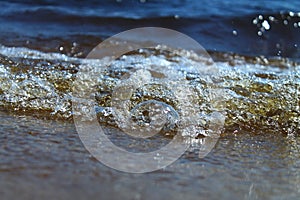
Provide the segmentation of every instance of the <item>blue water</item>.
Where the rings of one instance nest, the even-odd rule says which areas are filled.
[[[103,0],[96,0],[78,1],[74,0],[58,1],[53,0],[43,1],[26,0],[24,1],[1,1],[1,5],[7,9],[2,12],[1,16],[4,16],[8,13],[14,13],[36,11],[39,9],[52,10],[55,12],[61,12],[67,14],[71,14],[79,16],[115,17],[141,19],[141,18],[166,17],[178,16],[188,18],[193,18],[207,16],[219,16],[223,17],[230,16],[241,16],[250,14],[265,13],[274,13],[282,11],[291,11],[295,12],[299,11],[300,2],[291,0],[287,1],[275,0],[258,0],[254,1],[250,0],[233,1],[229,0],[202,0],[198,1],[192,0],[174,0],[170,1],[166,0]]]
[[[197,1],[189,0],[161,1],[155,0],[143,1],[133,0],[129,1],[111,0],[99,1],[95,0],[81,1],[38,1],[30,0],[28,1],[1,1],[0,5],[3,9],[0,14],[0,35],[1,43],[12,46],[27,46],[35,48],[47,48],[51,51],[56,51],[59,45],[67,45],[76,42],[85,47],[91,48],[100,41],[119,32],[138,27],[149,26],[156,26],[174,29],[182,32],[194,38],[208,50],[220,52],[231,52],[248,55],[280,56],[294,58],[299,58],[300,32],[300,1],[277,1],[260,0],[256,1],[246,0],[239,1],[221,0],[205,0]],[[269,30],[265,29],[265,25],[269,25]]]

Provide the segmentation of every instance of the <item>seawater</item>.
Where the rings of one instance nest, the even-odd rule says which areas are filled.
[[[300,194],[299,107],[299,6],[299,1],[229,1],[225,0],[181,1],[110,1],[41,1],[29,0],[25,1],[1,1],[0,5],[4,8],[0,14],[0,110],[0,194],[2,199],[42,199],[122,199],[298,199]],[[122,31],[143,26],[155,26],[169,28],[185,33],[199,42],[211,55],[219,70],[208,78],[190,69],[206,69],[211,62],[186,50],[164,49],[146,49],[128,54],[116,60],[102,72],[95,84],[97,89],[95,110],[98,120],[105,128],[107,136],[122,148],[134,148],[139,151],[156,148],[166,144],[176,129],[182,106],[167,87],[162,87],[154,79],[164,77],[169,81],[178,76],[193,90],[192,105],[200,108],[198,126],[207,131],[189,135],[200,140],[212,134],[203,122],[212,112],[222,110],[226,115],[224,129],[214,149],[203,159],[198,158],[199,148],[196,143],[174,164],[156,172],[144,174],[127,174],[118,172],[101,164],[86,151],[79,138],[71,118],[79,114],[72,112],[73,87],[78,73],[83,66],[95,70],[102,63],[83,59],[102,40]],[[131,111],[137,121],[143,125],[148,120],[147,113],[139,111],[151,102],[158,102],[171,111],[170,119],[160,134],[154,139],[139,141],[128,138],[118,129],[113,117],[111,99],[115,87],[130,75],[135,74],[149,68],[154,81],[135,90],[127,108]],[[221,90],[224,97],[216,105],[209,94],[212,89]],[[176,74],[167,74],[162,69],[169,66]]]

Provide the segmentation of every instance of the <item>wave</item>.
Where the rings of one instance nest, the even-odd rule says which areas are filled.
[[[232,52],[251,56],[264,55],[270,57],[278,56],[291,58],[299,60],[300,54],[299,46],[300,44],[300,13],[292,12],[288,11],[284,12],[267,12],[225,16],[208,14],[191,16],[185,16],[167,15],[161,16],[157,15],[142,17],[125,16],[120,16],[108,13],[105,15],[97,14],[76,13],[49,6],[51,7],[45,7],[31,8],[3,13],[1,17],[2,25],[5,29],[0,34],[2,44],[15,46],[19,43],[30,48],[37,46],[51,46],[51,43],[41,43],[42,40],[54,41],[61,40],[61,45],[69,38],[74,39],[68,43],[75,42],[79,44],[84,42],[83,46],[94,47],[97,43],[93,40],[88,41],[87,38],[97,37],[99,43],[99,38],[103,39],[115,34],[132,28],[152,26],[169,28],[179,31],[188,35],[196,40],[208,50],[222,52]],[[57,47],[51,51],[58,51]],[[28,41],[30,41],[31,45],[27,45]]]
[[[165,81],[169,82],[179,79],[173,74],[160,69],[171,67],[183,77],[182,81],[193,91],[194,96],[190,100],[193,104],[181,104],[174,96],[173,91],[165,87],[155,80],[134,90],[130,99],[129,108],[136,111],[143,101],[158,101],[171,106],[179,113],[187,106],[197,107],[201,110],[196,116],[207,116],[220,108],[226,115],[225,126],[226,130],[239,130],[244,129],[254,132],[283,133],[290,134],[299,134],[300,120],[299,99],[300,89],[300,64],[283,58],[269,59],[262,57],[247,57],[225,53],[218,53],[214,55],[218,72],[213,74],[206,78],[197,72],[189,71],[191,66],[195,69],[207,69],[210,65],[205,59],[185,50],[176,50],[168,48],[161,50],[156,49],[145,51],[138,51],[122,57],[115,61],[94,79],[96,105],[90,107],[96,109],[99,122],[116,126],[112,112],[112,95],[119,82],[125,82],[128,75],[150,68],[153,77],[164,77]],[[78,73],[83,69],[98,69],[101,64],[101,60],[90,60],[71,57],[58,53],[44,53],[40,51],[21,48],[0,46],[0,104],[3,109],[26,113],[42,113],[51,118],[70,120],[77,114],[72,109],[72,99],[74,101],[74,83],[78,77]],[[210,92],[220,88],[223,96],[216,102]],[[86,86],[82,84],[79,88],[84,91]],[[136,79],[145,78],[144,74]],[[174,129],[174,124],[170,123]]]

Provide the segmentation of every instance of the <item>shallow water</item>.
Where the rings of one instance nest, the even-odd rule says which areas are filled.
[[[0,192],[3,199],[12,199],[16,198],[29,199],[51,198],[60,199],[84,199],[88,198],[97,199],[163,199],[167,198],[178,199],[230,199],[234,198],[243,199],[297,199],[300,194],[300,148],[299,137],[294,136],[288,137],[281,135],[237,133],[221,137],[212,152],[205,158],[199,160],[194,150],[189,150],[177,161],[165,169],[150,173],[142,174],[131,174],[118,172],[101,164],[90,155],[84,148],[72,123],[58,121],[54,121],[22,115],[12,115],[1,110],[1,139]]]
[[[29,1],[1,1],[0,5],[4,8],[0,15],[0,186],[1,199],[88,199],[278,199],[297,199],[300,195],[300,111],[299,107],[300,83],[299,65],[300,26],[299,1],[231,1],[227,0],[181,1],[83,1]],[[74,81],[85,68],[98,75],[95,81],[79,88],[84,91],[89,86],[96,86],[96,102],[92,110],[105,129],[105,133],[114,144],[134,152],[145,152],[166,145],[182,125],[178,118],[193,108],[198,108],[191,116],[185,115],[185,121],[193,121],[193,129],[182,134],[191,138],[190,148],[175,163],[158,171],[142,174],[123,173],[107,167],[99,162],[85,149],[74,126],[73,117],[92,113],[74,99]],[[216,64],[211,68],[211,59],[186,50],[180,50],[168,47],[138,50],[121,57],[103,70],[99,71],[100,61],[82,59],[98,44],[106,38],[121,31],[144,26],[156,26],[170,28],[189,35],[206,48]],[[167,120],[161,132],[153,138],[143,140],[130,137],[118,129],[118,121],[114,119],[113,100],[117,101],[126,85],[145,81],[154,78],[149,84],[136,88],[127,107],[136,123],[145,127],[149,121],[149,113],[141,111],[155,103],[168,111]],[[193,95],[185,105],[175,98],[172,82],[163,88],[161,80],[168,81],[181,80]],[[202,142],[216,136],[220,138],[210,153],[205,158],[199,158]],[[225,115],[224,128],[213,129],[213,125],[202,122],[211,119],[223,119],[218,115],[212,115],[217,110]],[[72,111],[72,103],[78,106],[80,112]],[[125,130],[129,124],[121,124]],[[119,93],[113,93],[117,86]]]
[[[297,199],[300,193],[300,161],[298,92],[299,88],[298,64],[284,59],[274,60],[260,60],[235,55],[234,63],[226,61],[231,55],[222,54],[219,58],[218,67],[220,71],[215,77],[219,86],[227,91],[225,132],[223,132],[216,145],[206,157],[198,158],[199,146],[195,142],[182,157],[170,166],[155,172],[143,174],[132,174],[122,173],[101,164],[85,149],[79,138],[71,118],[74,114],[71,109],[71,84],[80,64],[80,59],[57,54],[45,53],[24,48],[10,48],[3,46],[1,50],[1,73],[2,85],[1,102],[3,110],[0,114],[1,120],[1,149],[0,170],[1,174],[0,191],[3,199],[21,198],[25,199],[40,198],[73,199],[75,196],[80,199],[92,198],[111,199],[163,199],[167,198],[178,199],[186,198],[191,199],[233,199]],[[160,136],[150,140],[139,141],[130,139],[117,129],[112,126],[116,126],[108,112],[110,89],[115,87],[114,81],[118,80],[122,73],[130,72],[130,66],[136,62],[143,63],[145,68],[149,62],[153,70],[156,62],[161,67],[166,61],[173,62],[172,68],[189,71],[194,68],[183,68],[196,61],[187,56],[186,51],[173,51],[173,58],[162,50],[158,55],[149,50],[149,56],[147,60],[147,51],[142,52],[146,58],[134,53],[115,61],[103,77],[97,83],[101,92],[97,98],[99,121],[112,125],[105,130],[111,141],[125,149],[129,147],[139,152],[147,151],[158,148],[169,141],[169,137]],[[154,87],[154,94],[147,97],[140,96],[144,101],[150,98],[158,99],[175,107],[178,103],[161,88]],[[198,86],[202,92],[210,86],[205,78],[197,82],[197,74],[186,73],[186,77],[191,86]],[[204,102],[202,115],[210,113],[210,103],[203,94],[200,104]],[[278,109],[281,104],[285,109],[266,116],[271,110]],[[204,58],[195,56],[197,63],[203,67]],[[263,106],[253,110],[253,102]],[[139,98],[134,98],[132,106],[140,102]],[[93,61],[84,61],[86,65],[94,66]],[[201,136],[210,137],[211,131]],[[188,132],[192,138],[197,136],[192,132]],[[152,88],[142,87],[144,92]],[[164,74],[157,68],[157,74]],[[259,85],[253,84],[259,80]]]

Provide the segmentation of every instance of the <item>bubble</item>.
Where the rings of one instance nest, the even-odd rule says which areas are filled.
[[[74,84],[77,90],[73,90],[73,96],[84,100],[80,103],[74,99],[72,107],[74,113],[82,113],[73,117],[79,135],[84,145],[94,157],[109,167],[125,172],[140,173],[158,170],[169,165],[178,159],[188,148],[191,143],[191,139],[195,137],[201,132],[211,139],[206,144],[205,152],[209,153],[217,141],[225,122],[221,120],[223,114],[216,109],[209,113],[204,113],[198,103],[199,93],[188,81],[187,74],[194,74],[199,78],[207,79],[213,86],[213,81],[208,78],[218,71],[209,55],[197,42],[182,33],[168,29],[150,27],[129,30],[116,35],[101,43],[91,51],[87,58],[100,61],[101,65],[89,66],[83,66],[77,76]],[[143,56],[138,57],[143,60],[142,65],[137,63],[131,66],[126,65],[115,69],[120,72],[119,80],[113,84],[111,97],[109,100],[114,120],[117,126],[123,133],[136,138],[143,139],[150,138],[162,132],[170,131],[174,133],[170,142],[159,149],[149,152],[130,152],[112,143],[107,137],[97,118],[95,107],[98,106],[95,98],[99,92],[97,84],[99,78],[105,76],[107,70],[114,70],[115,59],[122,58],[117,62],[122,63],[123,55],[135,51],[142,52]],[[166,50],[175,55],[171,58],[176,60],[176,54],[184,54],[188,57],[195,59],[194,63],[182,70],[163,57]],[[212,106],[222,102],[222,93],[214,92],[208,89],[205,95],[212,97]],[[202,62],[206,59],[207,65],[200,64],[197,59]],[[122,73],[122,68],[126,68],[126,73]],[[105,114],[104,110],[99,109],[101,113]],[[127,63],[129,58],[135,57],[126,57]],[[184,51],[178,49],[188,49]],[[153,52],[157,56],[152,56]]]

